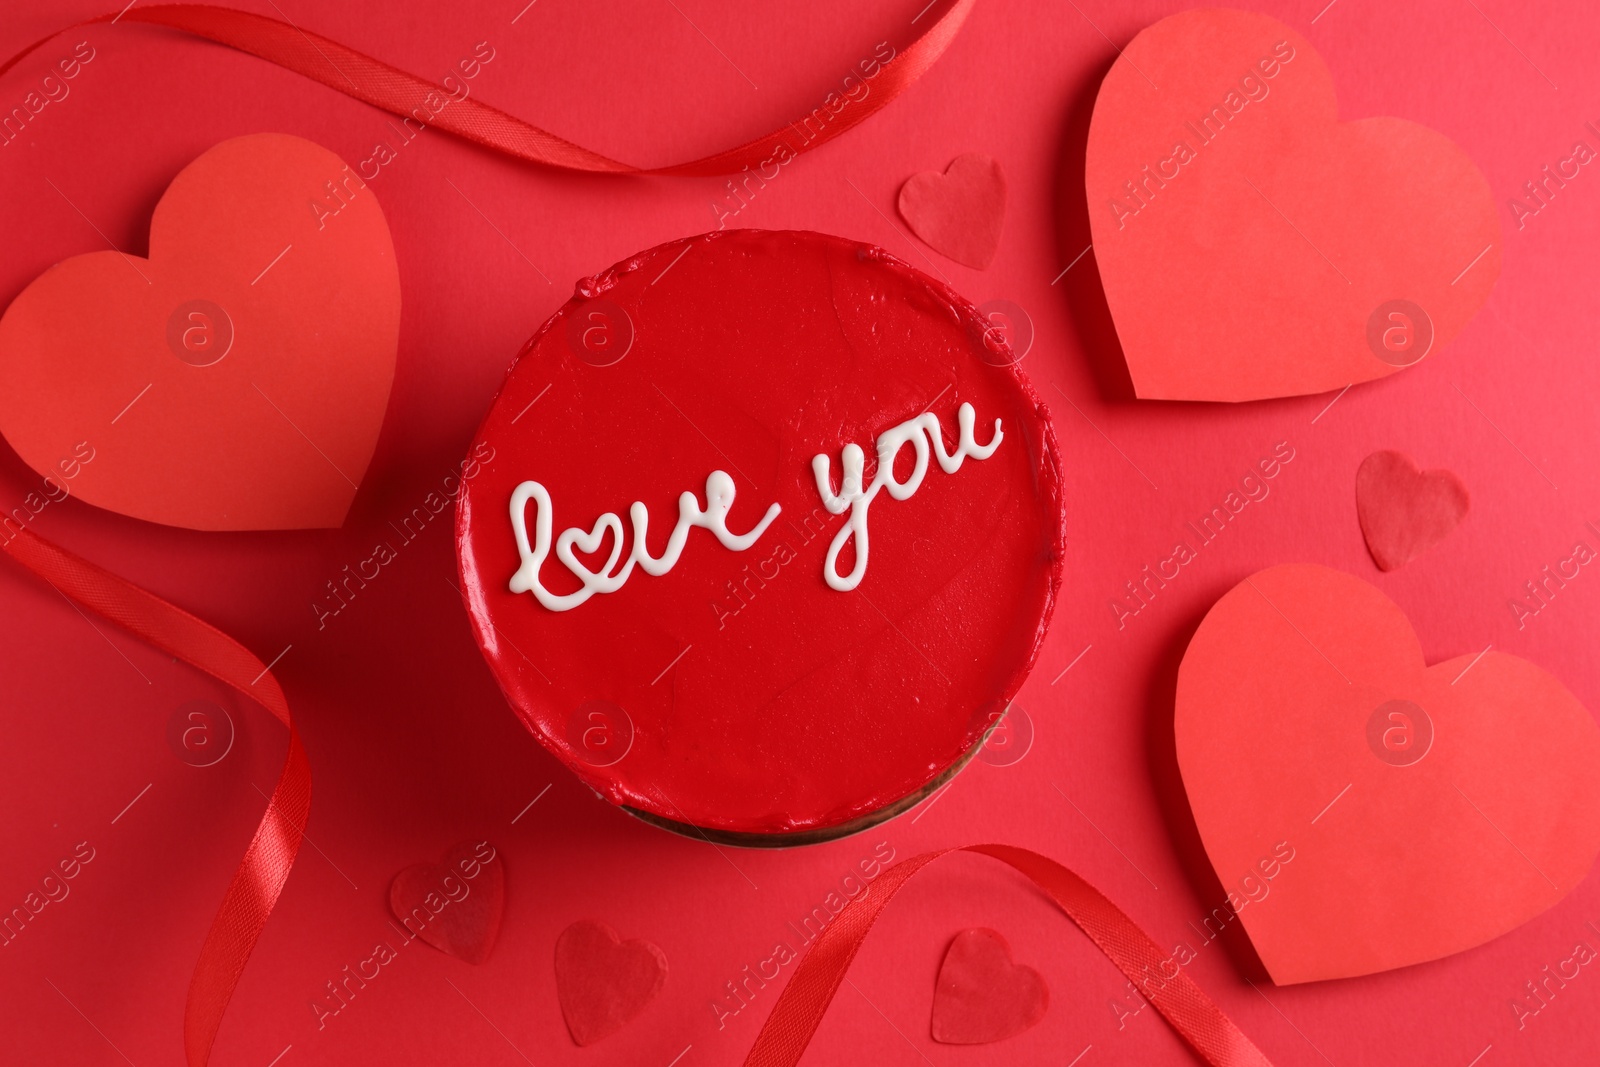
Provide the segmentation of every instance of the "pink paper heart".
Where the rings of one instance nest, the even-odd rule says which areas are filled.
[[[1361,464],[1356,475],[1356,499],[1358,519],[1371,556],[1382,571],[1393,571],[1447,537],[1467,513],[1470,501],[1467,489],[1454,473],[1442,469],[1421,471],[1406,454],[1388,450],[1371,453]]]
[[[1013,962],[1008,942],[997,932],[986,928],[972,928],[959,932],[948,947],[938,976],[933,1005],[931,1030],[934,1040],[946,1044],[985,1044],[1003,1040],[1028,1030],[1042,1020],[1048,1008],[1049,993],[1040,973],[1031,967]]]
[[[1143,399],[1237,401],[1318,393],[1386,376],[1435,354],[1457,335],[1487,299],[1500,272],[1502,235],[1491,185],[1464,149],[1436,130],[1395,117],[1342,120],[1332,72],[1307,39],[1288,26],[1261,13],[1203,8],[1169,16],[1139,32],[1107,72],[1094,105],[1083,168],[1095,262],[1137,396]]]
[[[1255,573],[1216,601],[1191,640],[1177,675],[1174,727],[1177,759],[1200,837],[1228,899],[1216,912],[1225,922],[1236,913],[1273,982],[1281,985],[1366,975],[1440,958],[1488,942],[1553,907],[1589,875],[1600,845],[1600,732],[1591,713],[1559,680],[1526,660],[1498,651],[1471,652],[1427,666],[1418,636],[1402,609],[1369,583],[1324,567],[1290,563]]]
[[[409,933],[438,949],[475,965],[486,960],[496,939],[504,906],[504,869],[493,847],[486,842],[465,842],[452,847],[437,864],[417,864],[398,872],[390,886],[390,908]]]
[[[980,270],[988,268],[998,249],[1007,200],[1007,184],[998,161],[982,153],[967,153],[954,159],[943,174],[931,170],[915,174],[904,183],[898,196],[898,210],[913,231],[932,248],[951,259]]]
[[[668,962],[658,946],[638,939],[623,942],[611,927],[594,920],[581,920],[568,926],[558,938],[555,950],[555,969],[558,997],[565,1022],[576,1045],[590,1046],[617,1031],[638,1015],[658,995],[665,982]]]
[[[337,155],[315,144],[286,134],[251,134],[214,145],[177,174],[153,211],[146,259],[106,250],[70,257],[33,280],[0,316],[0,432],[30,468],[59,482],[69,469],[72,494],[94,505],[148,521],[201,530],[270,530],[341,526],[377,444],[394,377],[401,311],[401,289],[390,232],[376,196]]]

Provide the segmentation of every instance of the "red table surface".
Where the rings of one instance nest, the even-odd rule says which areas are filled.
[[[1069,557],[1062,599],[1038,668],[1018,700],[1037,731],[1031,752],[1012,767],[975,763],[932,802],[865,835],[795,851],[730,851],[656,830],[595,799],[519,726],[476,651],[455,589],[450,524],[442,517],[320,630],[311,604],[455,468],[514,352],[583,276],[658,242],[713,228],[722,180],[582,178],[520,166],[431,130],[403,148],[372,183],[393,229],[405,294],[396,384],[379,450],[343,529],[316,533],[202,534],[148,525],[71,501],[48,506],[33,529],[206,617],[276,663],[310,750],[316,791],[307,844],[242,981],[216,1046],[216,1064],[738,1064],[778,993],[775,981],[720,1023],[711,1004],[883,841],[899,856],[980,839],[1020,843],[1062,859],[1100,886],[1161,943],[1178,943],[1223,896],[1187,815],[1171,748],[1173,676],[1188,637],[1216,596],[1256,569],[1288,560],[1324,563],[1372,580],[1408,612],[1430,662],[1494,646],[1550,669],[1591,709],[1600,705],[1600,578],[1581,572],[1536,616],[1521,621],[1506,602],[1581,540],[1600,545],[1593,287],[1600,179],[1584,172],[1520,229],[1505,203],[1600,123],[1600,18],[1577,0],[1528,7],[1502,0],[1256,4],[1306,34],[1334,70],[1343,118],[1395,114],[1444,131],[1481,166],[1502,209],[1504,268],[1498,289],[1458,340],[1410,371],[1344,394],[1226,406],[1132,401],[1090,257],[1080,171],[1093,92],[1119,46],[1172,5],[986,0],[936,67],[886,113],[788,168],[736,215],[736,225],[813,229],[880,244],[973,298],[1015,300],[1038,330],[1024,366],[1054,410],[1066,477]],[[180,1064],[184,995],[201,940],[273,783],[286,739],[266,715],[8,567],[0,568],[4,746],[0,750],[0,909],[15,906],[82,841],[95,857],[0,955],[0,1063]],[[473,0],[447,5],[240,0],[421,74],[440,77],[483,40],[495,49],[473,92],[596,150],[637,163],[669,162],[740,142],[814,106],[880,39],[903,39],[922,3],[857,4]],[[147,27],[100,26],[62,37],[0,81],[6,111],[81,39],[96,57],[0,156],[0,299],[9,300],[52,262],[113,243],[142,253],[151,206],[180,167],[218,140],[260,130],[296,133],[358,162],[391,135],[385,114],[250,57]],[[1122,975],[1063,918],[1002,868],[960,856],[909,885],[868,941],[805,1061],[810,1064],[1191,1063],[1153,1010],[1118,1017]],[[1583,970],[1520,1027],[1509,1002],[1582,941],[1600,947],[1600,881],[1591,875],[1551,912],[1478,950],[1391,974],[1281,989],[1268,984],[1235,928],[1187,969],[1277,1064],[1566,1064],[1600,1059],[1600,979]],[[492,840],[507,862],[506,921],[492,958],[476,968],[415,943],[319,1027],[311,1000],[387,938],[386,886],[396,870],[477,837]],[[927,1036],[934,977],[949,937],[977,924],[997,928],[1054,991],[1044,1023],[1000,1046],[946,1047]],[[551,955],[560,930],[587,917],[659,944],[671,964],[665,992],[622,1032],[587,1050],[572,1045],[557,1009]],[[1356,465],[1382,447],[1458,472],[1473,493],[1470,517],[1444,543],[1400,571],[1380,575],[1364,551],[1352,501]],[[1012,191],[1000,256],[984,273],[945,260],[908,236],[893,207],[903,179],[973,149],[1000,159]],[[1216,542],[1121,630],[1107,602],[1282,441],[1296,457]],[[177,760],[165,737],[172,712],[190,699],[220,700],[240,733],[226,760],[201,770]],[[106,7],[79,0],[28,5],[0,22],[0,54]],[[39,483],[9,450],[0,451],[0,500],[8,509]]]

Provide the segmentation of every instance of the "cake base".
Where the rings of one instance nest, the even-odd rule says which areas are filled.
[[[625,812],[649,824],[689,838],[713,844],[752,849],[775,849],[805,846],[829,842],[858,834],[888,821],[912,809],[955,778],[988,742],[989,737],[1002,721],[1003,717],[995,722],[980,740],[956,762],[923,788],[883,808],[835,826],[803,831],[768,833],[738,832],[704,828],[685,822],[669,819],[626,805],[619,805]]]

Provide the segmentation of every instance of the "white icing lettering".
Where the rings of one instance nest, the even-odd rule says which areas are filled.
[[[953,454],[946,451],[938,417],[928,411],[882,433],[877,440],[877,471],[870,486],[863,490],[864,452],[855,442],[844,445],[841,454],[842,481],[838,492],[833,491],[829,456],[820,453],[813,458],[812,469],[824,506],[835,516],[850,510],[850,518],[832,540],[824,566],[824,579],[834,591],[854,591],[864,576],[868,562],[868,508],[880,489],[886,489],[893,499],[905,500],[916,492],[926,474],[931,444],[940,466],[948,475],[957,472],[967,456],[983,461],[991,456],[1003,439],[1001,420],[996,418],[991,442],[979,447],[974,438],[975,413],[971,403],[962,403],[958,409],[959,441]],[[902,482],[895,477],[893,468],[902,448],[909,443],[915,450],[915,464],[908,478]],[[837,559],[844,546],[853,536],[855,543],[855,562],[850,574],[841,577],[837,570]]]
[[[747,533],[735,536],[727,527],[727,516],[737,492],[732,477],[718,469],[706,478],[706,503],[703,509],[692,492],[685,491],[679,497],[679,518],[660,556],[652,556],[647,549],[648,508],[637,500],[629,507],[634,548],[618,570],[623,544],[623,522],[616,513],[603,513],[588,532],[576,527],[564,530],[554,541],[555,554],[583,587],[571,594],[553,594],[543,586],[539,574],[552,546],[552,501],[546,488],[537,481],[522,481],[511,495],[510,514],[521,564],[508,585],[512,593],[531,592],[546,609],[565,612],[582,604],[596,593],[610,593],[622,588],[636,564],[649,575],[660,576],[669,572],[679,559],[692,526],[708,529],[728,550],[743,551],[754,545],[782,509],[774,502],[760,523]],[[583,564],[573,552],[574,545],[584,553],[597,553],[609,532],[614,544],[605,565],[595,572]],[[534,541],[530,547],[525,512],[530,499],[537,503]]]

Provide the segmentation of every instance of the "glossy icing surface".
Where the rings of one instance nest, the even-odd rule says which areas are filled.
[[[1044,408],[966,300],[878,249],[819,234],[730,231],[662,245],[588,280],[525,348],[479,432],[495,457],[461,494],[456,535],[465,597],[479,644],[512,706],[537,737],[604,797],[669,821],[737,833],[776,834],[824,829],[864,817],[918,792],[962,759],[1021,684],[1041,643],[1062,572],[1060,461]],[[870,566],[857,567],[859,548],[871,503]]]

